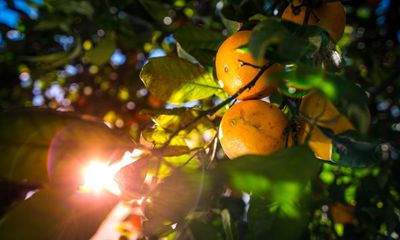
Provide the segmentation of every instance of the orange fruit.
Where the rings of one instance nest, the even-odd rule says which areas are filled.
[[[220,123],[219,136],[220,142],[223,149],[227,156],[232,159],[242,155],[251,154],[266,155],[285,147],[285,129],[288,123],[287,118],[279,108],[269,103],[259,100],[248,100],[233,105],[224,115]]]
[[[317,0],[313,0],[311,6],[312,10],[307,24],[316,25],[322,28],[327,31],[331,38],[335,43],[339,41],[343,34],[346,22],[346,19],[344,7],[340,1],[321,3]],[[295,9],[296,6],[300,6],[302,3],[302,0],[292,0],[291,4],[285,9],[282,15],[282,19],[294,22],[298,24],[303,24],[305,16],[306,10],[306,6],[301,6],[298,12]]]
[[[257,74],[260,70],[256,66],[260,66],[267,64],[267,60],[258,64],[251,54],[238,48],[245,46],[248,42],[251,35],[251,31],[241,31],[235,33],[226,39],[219,48],[216,57],[216,72],[218,79],[223,83],[223,87],[228,94],[233,95],[241,88],[251,81]],[[268,68],[252,88],[248,89],[238,96],[237,99],[244,100],[248,99],[261,98],[270,95],[275,88],[268,82],[268,75],[273,72],[280,70],[282,66],[275,64]],[[255,66],[246,65],[242,63],[247,63]]]
[[[300,112],[308,121],[302,122],[302,126],[298,134],[298,138],[299,142],[304,143],[308,139],[308,143],[310,147],[314,152],[317,158],[324,160],[332,160],[332,149],[333,151],[332,141],[329,137],[325,136],[318,126],[331,129],[335,134],[339,134],[349,130],[353,130],[355,129],[353,125],[346,117],[342,115],[330,101],[320,94],[312,93],[303,98],[300,107]]]

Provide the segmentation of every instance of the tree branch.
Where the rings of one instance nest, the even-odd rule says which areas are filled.
[[[261,69],[259,71],[257,74],[251,81],[241,88],[233,95],[229,97],[214,107],[202,112],[196,117],[182,126],[180,127],[172,133],[168,140],[163,144],[163,146],[158,149],[159,153],[163,153],[169,145],[174,137],[178,135],[179,132],[187,128],[204,117],[213,115],[215,113],[220,109],[240,95],[242,93],[248,89],[252,88],[264,72],[274,64],[275,63],[269,63],[259,68]]]

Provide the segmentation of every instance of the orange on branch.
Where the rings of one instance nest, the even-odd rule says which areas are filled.
[[[322,95],[316,93],[312,93],[303,98],[300,108],[300,112],[306,120],[302,124],[302,126],[298,134],[298,140],[302,143],[308,140],[308,144],[314,152],[317,158],[325,160],[332,160],[332,152],[333,148],[331,139],[324,134],[318,127],[328,128],[333,131],[334,134],[339,134],[349,130],[353,130],[355,129],[352,123],[343,115],[342,115],[332,103]]]
[[[259,100],[248,100],[233,105],[225,114],[222,119],[220,124],[219,135],[220,142],[224,151],[229,158],[235,158],[242,155],[251,154],[267,155],[285,147],[285,130],[288,124],[287,118],[279,108],[269,103]]]
[[[340,1],[328,2],[325,3],[320,0],[311,0],[311,12],[307,24],[316,25],[322,28],[327,31],[333,41],[334,42],[338,42],[341,38],[343,34],[346,23],[346,19],[344,7]],[[284,11],[282,15],[282,19],[294,22],[298,24],[303,24],[304,22],[307,7],[303,5],[304,0],[293,0],[287,7]]]
[[[234,94],[252,80],[260,70],[261,66],[266,64],[269,62],[265,61],[259,63],[254,59],[250,52],[246,52],[240,48],[245,46],[248,42],[252,32],[250,31],[241,31],[235,33],[224,41],[218,50],[216,57],[216,72],[218,79],[223,82],[223,87],[228,94],[232,95]],[[273,72],[281,70],[282,66],[274,64],[262,74],[254,86],[248,89],[238,96],[237,99],[244,100],[248,99],[261,98],[270,95],[274,89],[267,76]]]

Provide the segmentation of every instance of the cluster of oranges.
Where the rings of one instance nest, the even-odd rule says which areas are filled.
[[[232,106],[224,115],[220,124],[219,137],[222,148],[229,158],[234,158],[247,154],[254,154],[267,155],[292,144],[293,140],[303,143],[307,142],[318,158],[326,160],[332,160],[332,141],[323,134],[319,127],[329,128],[336,134],[341,133],[354,127],[349,120],[339,113],[333,104],[323,96],[316,93],[311,93],[303,98],[300,107],[300,129],[295,134],[289,130],[287,117],[280,108],[271,103],[261,100],[274,92],[275,88],[271,82],[270,77],[273,72],[283,71],[284,67],[278,64],[273,64],[260,76],[255,85],[244,91],[236,98],[240,101]],[[254,79],[261,67],[269,63],[267,59],[262,62],[257,62],[249,52],[244,51],[240,48],[247,44],[252,33],[251,31],[239,31],[225,40],[218,50],[216,57],[216,73],[219,80],[228,94],[233,95]],[[344,8],[340,1],[334,1],[324,2],[320,0],[292,0],[283,13],[282,18],[300,24],[312,24],[320,27],[327,31],[333,42],[337,42],[342,36],[345,25],[345,15]]]

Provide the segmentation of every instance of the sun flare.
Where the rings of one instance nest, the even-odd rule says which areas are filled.
[[[111,165],[107,162],[98,160],[94,160],[89,163],[83,170],[83,179],[84,183],[79,190],[83,192],[90,192],[99,193],[104,190],[106,190],[118,196],[121,195],[121,191],[117,183],[114,178],[117,173],[124,167],[136,161],[143,155],[143,151],[136,149],[131,152],[125,152],[125,153],[120,161],[115,162]]]

